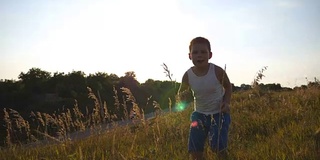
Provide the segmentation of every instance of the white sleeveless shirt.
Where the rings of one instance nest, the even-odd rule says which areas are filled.
[[[222,102],[225,91],[219,80],[217,78],[215,72],[215,68],[214,64],[210,63],[209,64],[209,69],[206,75],[202,76],[199,76],[195,75],[191,68],[187,70],[188,80],[189,78],[189,84],[191,88],[194,98],[194,110],[200,113],[206,114],[206,115],[219,113],[220,111],[220,106]]]

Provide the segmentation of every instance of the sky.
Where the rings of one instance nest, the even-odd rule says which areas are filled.
[[[260,83],[279,83],[284,87],[291,87],[303,85],[315,78],[320,79],[320,0],[189,0],[70,0],[0,0],[0,79],[18,80],[18,76],[22,72],[27,73],[33,66],[52,73],[57,72],[68,73],[74,71],[82,71],[87,75],[102,72],[124,76],[125,72],[134,71],[139,82],[144,83],[147,79],[160,80],[169,80],[161,64],[165,63],[171,71],[173,80],[180,82],[185,71],[193,65],[188,56],[188,47],[192,38],[202,36],[210,39],[213,55],[209,61],[225,69],[231,82],[238,86],[242,84],[251,84],[255,77],[257,72],[265,66],[268,66]]]

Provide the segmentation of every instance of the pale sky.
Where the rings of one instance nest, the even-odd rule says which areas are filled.
[[[0,0],[0,79],[17,79],[21,71],[25,73],[34,66],[49,72],[63,72],[82,71],[86,74],[100,72],[113,73],[121,77],[128,71],[135,71],[139,83],[144,83],[147,79],[162,80],[168,80],[161,65],[165,62],[173,74],[173,79],[180,82],[183,74],[193,64],[188,58],[188,46],[191,39],[197,36],[203,36],[210,40],[212,46],[213,58],[209,61],[224,68],[225,64],[230,81],[237,86],[244,84],[250,84],[259,70],[264,66],[269,66],[261,83],[279,83],[284,87],[292,87],[306,84],[306,76],[310,81],[316,77],[320,80],[320,0],[133,0],[92,0],[88,1],[72,0]]]

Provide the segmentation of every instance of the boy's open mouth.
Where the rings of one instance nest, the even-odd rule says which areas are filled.
[[[198,63],[200,63],[204,62],[204,60],[197,60]]]

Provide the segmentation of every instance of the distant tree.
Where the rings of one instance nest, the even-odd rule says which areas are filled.
[[[251,88],[251,86],[246,84],[241,84],[240,87],[242,90],[247,90]]]
[[[320,87],[320,81],[315,77],[314,76],[314,81],[312,82],[313,81],[308,81],[308,85],[307,83],[308,88],[315,87]]]
[[[108,77],[108,81],[113,85],[115,85],[119,83],[119,79],[121,79],[115,74],[111,73]]]
[[[47,88],[46,88],[48,93],[54,93],[59,94],[61,92],[65,92],[66,86],[65,88],[64,82],[65,78],[65,74],[62,72],[54,72],[52,77],[49,79],[47,84]]]
[[[277,84],[273,83],[271,84],[267,84],[265,85],[267,90],[278,91],[282,89],[281,85],[278,83]]]
[[[108,82],[107,79],[108,81],[108,74],[106,73],[99,72],[94,74],[89,74],[89,76],[87,78],[87,84],[91,89],[96,90],[100,90],[100,91],[104,89],[103,83]],[[109,88],[112,89],[112,86]]]
[[[72,98],[76,98],[81,95],[83,97],[87,97],[87,84],[86,80],[85,73],[81,71],[72,71],[72,72],[67,74],[66,77],[66,82],[68,83],[67,85],[69,86],[70,92],[72,96]]]
[[[129,72],[125,72],[125,76],[120,78],[119,84],[122,86],[123,86],[130,89],[131,90],[138,88],[138,86],[141,84],[136,80],[136,76],[135,72],[131,71],[127,71]]]
[[[20,103],[21,99],[19,99],[21,94],[21,86],[20,81],[8,80],[4,80],[0,82],[0,107],[15,107]]]
[[[300,88],[303,89],[307,89],[308,88],[307,85],[301,85]]]
[[[232,82],[231,86],[232,84],[232,91],[235,92],[241,90],[241,87],[235,86]]]
[[[136,79],[136,75],[134,71],[127,71],[129,72],[125,72],[125,77],[131,77],[135,79]]]
[[[27,91],[31,91],[30,92],[35,94],[39,94],[44,92],[45,84],[51,77],[51,73],[46,71],[44,71],[39,68],[31,68],[27,73],[21,72],[18,77],[21,81]]]

